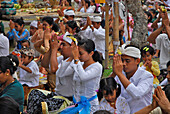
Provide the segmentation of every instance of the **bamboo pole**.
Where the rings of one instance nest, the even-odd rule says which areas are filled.
[[[108,52],[109,48],[109,6],[107,2],[106,1],[105,8],[105,13],[106,11],[105,20],[105,68],[108,68],[109,63],[108,65],[109,61],[109,50]]]
[[[117,48],[117,47],[119,44],[119,6],[118,2],[114,2],[114,12],[115,16],[113,26],[113,33],[114,31],[113,36],[113,51],[115,55],[115,52]]]

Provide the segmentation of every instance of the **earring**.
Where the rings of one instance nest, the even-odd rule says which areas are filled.
[[[9,74],[6,74],[7,77]]]

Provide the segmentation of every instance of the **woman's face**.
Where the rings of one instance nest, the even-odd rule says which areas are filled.
[[[53,26],[51,26],[45,21],[43,21],[43,31],[44,29],[45,31],[47,26],[51,27]]]
[[[16,31],[21,31],[23,29],[23,25],[20,26],[18,23],[15,23],[15,27]]]
[[[92,57],[91,53],[89,53],[83,49],[83,48],[79,46],[79,51],[80,57],[79,58],[81,62],[85,62],[89,60],[91,57],[92,59]]]
[[[106,95],[106,90],[104,90],[103,93],[104,98],[110,103],[112,103],[116,101],[116,90],[112,90],[112,94]]]
[[[0,84],[2,84],[6,82],[7,78],[6,74],[1,71],[0,72]]]

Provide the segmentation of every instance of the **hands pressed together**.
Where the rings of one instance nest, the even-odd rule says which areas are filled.
[[[155,90],[154,92],[152,106],[153,109],[157,107],[158,106],[160,106],[163,111],[169,114],[170,112],[170,103],[166,96],[164,91],[162,90],[160,86],[158,86]]]
[[[121,57],[121,55],[116,54],[113,58],[113,63],[112,67],[113,69],[113,73],[117,75],[122,74],[123,67],[123,63]]]

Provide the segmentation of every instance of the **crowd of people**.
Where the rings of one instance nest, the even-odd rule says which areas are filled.
[[[44,17],[40,20],[35,20],[30,23],[30,30],[26,30],[23,18],[16,19],[9,22],[9,30],[6,34],[4,30],[3,22],[0,23],[0,112],[4,112],[4,114],[18,113],[38,114],[43,112],[43,102],[47,102],[48,111],[56,111],[56,113],[65,114],[76,114],[78,113],[89,114],[145,114],[150,113],[155,114],[170,113],[170,24],[168,11],[170,8],[170,0],[142,0],[141,3],[145,14],[148,20],[148,31],[147,38],[148,44],[140,48],[133,45],[128,45],[125,37],[124,30],[125,22],[119,17],[119,33],[120,47],[117,52],[119,52],[113,56],[112,73],[107,77],[103,77],[104,68],[102,63],[105,59],[105,23],[104,19],[105,11],[104,4],[96,4],[95,1],[81,0],[82,1],[76,0],[74,2],[75,9],[73,9],[58,10],[59,17],[55,19],[49,16]],[[103,16],[90,16],[77,21],[75,15],[75,10],[79,12],[94,13],[101,13]],[[129,14],[130,15],[129,24],[129,32],[133,32],[134,23],[133,16]],[[111,6],[110,4],[109,15],[110,15],[109,24],[112,25],[114,20]],[[69,6],[73,4],[68,0],[62,0],[60,4],[62,6]],[[40,84],[40,76],[47,76],[47,84]],[[113,30],[112,26],[109,26],[110,32],[111,37]],[[8,51],[14,46],[15,46],[12,52]]]

